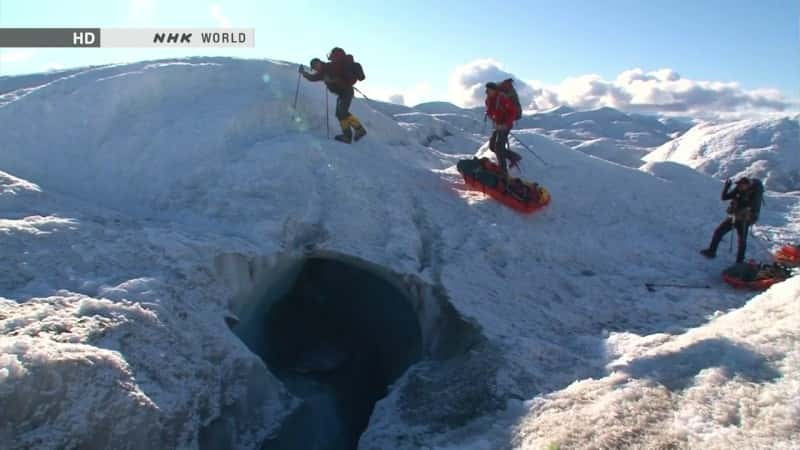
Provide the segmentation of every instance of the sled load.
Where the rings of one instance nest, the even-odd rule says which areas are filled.
[[[791,269],[781,263],[763,264],[759,264],[750,260],[749,262],[738,263],[726,269],[722,273],[722,277],[725,282],[738,289],[764,290],[775,284],[783,281],[792,276]]]
[[[488,195],[503,204],[521,213],[531,213],[549,204],[550,200],[550,194],[545,188],[533,182],[529,182],[513,177],[506,179],[498,165],[486,158],[473,158],[469,160],[460,160],[457,164],[457,169],[462,175],[467,185]]]
[[[775,261],[786,266],[793,267],[800,267],[800,246],[790,245],[785,245],[777,251],[774,256]]]

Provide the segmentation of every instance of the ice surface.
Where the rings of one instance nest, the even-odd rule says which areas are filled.
[[[550,113],[580,118],[581,126],[558,128],[564,139],[545,127],[521,124],[515,134],[547,162],[546,167],[523,150],[522,174],[545,185],[554,197],[550,207],[525,217],[465,187],[454,167],[459,158],[488,154],[481,137],[479,113],[405,111],[405,122],[360,99],[352,106],[371,134],[350,147],[326,139],[323,86],[303,82],[297,109],[292,108],[297,66],[277,61],[196,58],[91,68],[37,77],[0,79],[0,171],[0,411],[0,441],[14,448],[256,448],[286,420],[296,403],[282,385],[229,329],[226,320],[277,274],[312,252],[351,255],[404,277],[415,276],[448,298],[452,308],[480,331],[480,339],[440,363],[422,361],[394,383],[387,398],[377,404],[360,448],[614,448],[618,447],[787,448],[797,447],[800,350],[797,276],[759,296],[733,290],[719,280],[719,272],[734,259],[727,253],[710,262],[696,255],[724,213],[719,181],[681,167],[655,161],[638,170],[591,157],[564,144],[569,139],[642,139],[631,126],[605,128],[622,118],[615,111]],[[757,234],[783,243],[799,240],[800,197],[791,193],[768,193]],[[778,152],[773,132],[792,123],[766,124],[752,153]],[[644,282],[708,283],[712,289],[645,289]],[[765,258],[771,243],[758,239],[750,247],[752,257]],[[667,141],[675,131],[666,125],[660,133]]]

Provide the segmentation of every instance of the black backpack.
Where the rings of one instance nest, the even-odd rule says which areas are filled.
[[[344,73],[343,76],[346,81],[352,85],[358,81],[362,81],[366,78],[362,66],[357,62],[355,62],[353,56],[347,53],[339,47],[334,47],[331,51],[328,56],[329,61],[338,64],[344,64],[339,66]]]
[[[759,219],[760,211],[763,201],[764,187],[762,182],[758,179],[752,179],[753,186],[752,188],[754,191],[752,195],[752,202],[751,206],[753,215],[753,222],[755,222]]]
[[[756,223],[759,219],[761,207],[763,203],[764,185],[759,179],[752,178],[751,181],[752,187],[748,190],[742,193],[737,193],[731,202],[726,212],[733,217],[737,221],[744,221],[750,224]]]
[[[360,81],[365,81],[365,76],[362,65],[360,63],[353,61],[350,66],[350,72],[355,80]]]

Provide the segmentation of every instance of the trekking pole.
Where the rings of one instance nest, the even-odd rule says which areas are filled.
[[[325,88],[325,93],[326,109],[325,107],[326,113],[326,135],[327,139],[330,139],[330,135],[329,116],[329,96],[327,88]]]
[[[710,289],[710,285],[694,285],[671,283],[645,283],[646,288],[650,292],[655,292],[657,287],[671,287],[675,288],[696,289]]]
[[[749,233],[751,237],[752,235],[753,240],[755,240],[761,249],[765,251],[767,254],[771,254],[770,250],[760,241],[759,236],[756,235],[754,231],[754,227],[750,226],[749,229]],[[769,242],[775,244],[767,238],[763,238]]]
[[[507,139],[506,142],[506,150],[509,157],[509,161],[512,161],[511,156],[512,154],[510,148],[510,143]],[[522,167],[519,163],[519,161],[517,161],[514,165],[515,168],[519,171],[520,175],[520,176],[524,176],[523,172]]]
[[[299,91],[301,78],[301,73],[298,72],[296,87],[296,91],[295,93],[293,106],[296,110],[299,95]]]
[[[729,254],[732,253],[733,249],[733,234],[731,231],[729,241]]]
[[[520,140],[517,136],[513,134],[509,131],[509,135],[513,137],[520,145],[531,153],[538,159],[542,162],[543,165],[548,166],[546,162],[535,152],[529,147]]]
[[[733,250],[733,231],[736,231],[738,234],[738,230],[736,226],[735,216],[732,215],[728,217],[730,217],[732,222],[732,228],[730,232],[729,233],[729,254],[731,254]]]
[[[299,91],[301,78],[301,74],[302,73],[298,72],[297,80],[296,89],[293,106],[293,120],[295,119],[297,110],[297,104],[299,95]],[[300,67],[302,68],[302,64]]]

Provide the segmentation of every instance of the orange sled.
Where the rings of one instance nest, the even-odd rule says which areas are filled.
[[[779,263],[769,264],[759,264],[752,261],[742,263],[738,263],[726,269],[722,273],[722,277],[725,282],[738,289],[765,290],[774,284],[784,281],[791,276],[790,270],[786,267]]]
[[[521,213],[531,213],[540,209],[550,203],[550,194],[545,188],[535,183],[511,177],[507,179],[501,172],[498,165],[486,158],[474,158],[470,160],[460,160],[457,165],[457,169],[462,175],[467,185],[488,195],[503,204]]]
[[[795,267],[800,266],[800,247],[791,245],[785,245],[775,253],[774,257],[775,261],[785,265]]]

